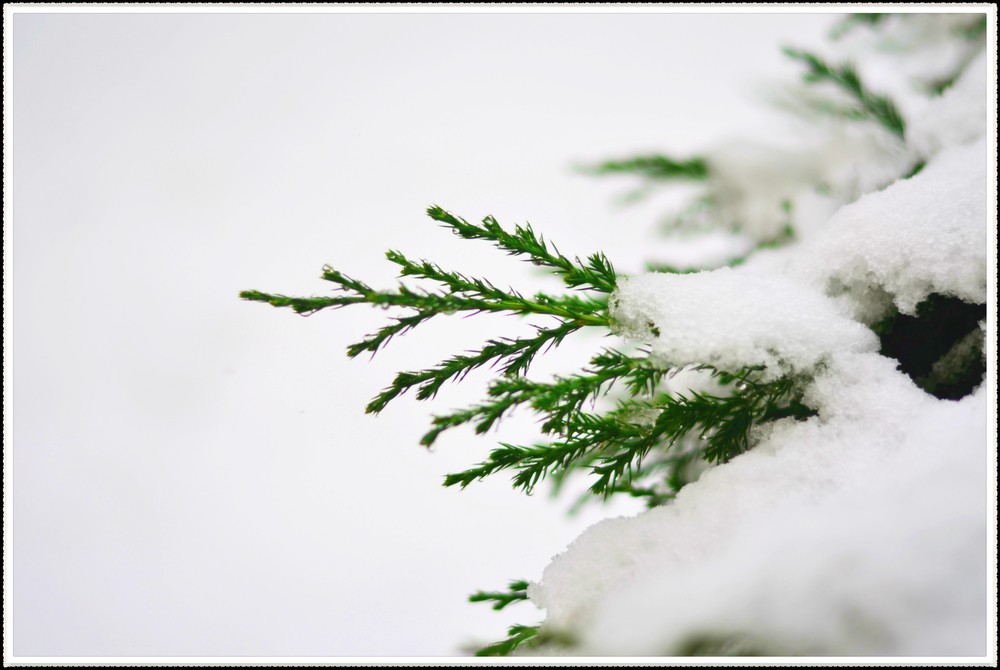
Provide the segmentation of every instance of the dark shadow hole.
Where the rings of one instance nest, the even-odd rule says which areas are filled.
[[[983,356],[984,336],[978,323],[986,318],[986,304],[969,304],[957,298],[932,293],[927,299],[918,305],[916,317],[895,312],[873,326],[881,341],[881,353],[898,361],[900,370],[907,374],[920,388],[940,399],[959,399],[969,394],[982,383],[985,373],[985,361]]]

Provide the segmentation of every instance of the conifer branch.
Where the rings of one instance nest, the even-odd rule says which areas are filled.
[[[525,373],[536,355],[542,351],[557,345],[568,335],[581,327],[579,323],[564,322],[553,328],[536,328],[536,336],[528,338],[491,340],[478,352],[450,357],[432,368],[424,371],[399,373],[390,385],[370,402],[366,409],[367,413],[378,413],[394,398],[412,388],[417,387],[416,399],[421,400],[433,398],[444,383],[451,379],[461,380],[472,371],[491,361],[499,361],[501,373],[507,376],[517,376]]]
[[[513,233],[505,231],[492,216],[484,218],[481,225],[476,225],[451,214],[438,206],[428,208],[428,215],[448,227],[457,235],[465,239],[480,239],[490,241],[510,255],[525,255],[533,264],[550,268],[560,275],[567,286],[571,288],[591,289],[606,293],[612,292],[616,285],[615,271],[609,260],[601,253],[591,254],[583,263],[579,258],[571,259],[561,254],[553,244],[551,250],[543,237],[535,233],[530,225],[516,225]]]
[[[585,326],[609,327],[606,296],[576,294],[556,296],[539,293],[529,298],[512,289],[502,290],[489,281],[446,270],[427,260],[413,261],[397,250],[386,252],[387,260],[399,267],[400,277],[411,277],[440,284],[440,290],[414,289],[402,284],[392,291],[380,291],[329,266],[324,267],[322,278],[336,285],[337,295],[317,297],[292,297],[255,291],[244,291],[239,295],[247,300],[264,302],[308,315],[325,308],[338,308],[358,304],[409,309],[411,313],[392,318],[390,323],[348,347],[348,356],[355,357],[364,352],[375,353],[393,338],[440,314],[508,313],[517,315],[555,317],[556,325],[544,327],[536,325],[534,336],[491,339],[479,350],[451,357],[427,370],[400,372],[392,383],[367,405],[366,412],[378,413],[393,399],[415,387],[418,400],[433,398],[444,383],[450,380],[461,380],[472,371],[488,363],[498,367],[504,378],[513,378],[525,374],[537,354],[560,344],[568,335]],[[527,255],[532,262],[552,268],[571,287],[609,293],[616,285],[615,271],[603,254],[593,254],[584,262],[569,259],[526,226],[516,226],[513,233],[507,232],[491,216],[484,219],[482,226],[469,223],[437,207],[431,207],[427,213],[466,239],[489,239],[508,254]],[[471,419],[484,420],[482,411],[465,420],[451,419],[455,426]],[[499,407],[494,420],[506,410]]]
[[[648,509],[671,502],[680,490],[694,479],[689,471],[692,464],[703,460],[700,442],[694,437],[689,435],[667,450],[657,450],[656,455],[633,465],[630,483],[620,483],[610,487],[606,495],[595,497],[590,489],[580,495],[567,512],[571,515],[576,514],[586,505],[593,502],[606,502],[614,494],[623,494],[633,498],[644,500]],[[594,466],[601,456],[597,453],[574,462],[570,468],[553,473],[550,477],[553,497],[558,493],[566,479],[575,471]]]
[[[499,611],[511,604],[515,602],[523,601],[528,599],[527,590],[529,583],[523,580],[517,580],[509,582],[508,591],[500,592],[491,592],[479,591],[469,596],[469,602],[493,602],[492,609]]]
[[[725,382],[735,382],[732,396],[716,396],[691,392],[688,396],[662,394],[652,401],[632,400],[621,402],[618,408],[604,415],[587,414],[578,410],[567,417],[559,432],[564,438],[528,447],[504,444],[491,452],[488,460],[467,471],[446,475],[444,486],[460,485],[463,489],[473,482],[504,470],[514,470],[513,485],[529,494],[542,479],[562,473],[585,459],[589,459],[591,472],[597,476],[589,491],[607,497],[616,492],[628,492],[633,480],[643,474],[642,461],[655,446],[668,449],[686,435],[696,433],[702,443],[696,455],[711,463],[726,461],[750,448],[750,430],[754,425],[786,417],[805,419],[815,413],[797,398],[798,382],[789,376],[768,383],[752,382],[750,369],[735,375],[726,375]],[[636,412],[657,414],[653,421],[635,422]]]
[[[252,301],[265,302],[277,307],[290,307],[298,313],[308,315],[325,308],[337,308],[355,304],[369,304],[382,307],[402,307],[416,310],[423,320],[437,314],[500,312],[524,315],[543,315],[578,321],[580,325],[607,326],[607,319],[600,314],[606,307],[605,299],[574,295],[554,297],[539,293],[530,299],[513,290],[503,291],[483,280],[466,278],[456,273],[447,273],[438,269],[439,274],[420,274],[421,277],[433,278],[447,285],[448,291],[437,293],[415,290],[401,284],[396,291],[378,291],[327,266],[323,273],[323,279],[337,284],[337,289],[347,295],[303,297],[292,297],[252,290],[241,292],[240,297]],[[404,275],[418,275],[416,268],[435,267],[425,261],[418,266],[396,252],[391,251],[387,254],[394,263],[404,264]],[[374,352],[378,346],[361,348],[351,356],[367,350]]]
[[[735,384],[732,396],[717,396],[692,392],[687,396],[662,395],[652,402],[634,401],[624,402],[616,413],[623,414],[639,409],[649,408],[660,412],[651,427],[631,438],[616,444],[614,451],[601,456],[600,463],[591,468],[598,477],[590,489],[593,493],[608,496],[623,482],[630,483],[649,451],[660,443],[669,448],[686,435],[695,433],[702,444],[697,455],[710,463],[726,462],[750,448],[750,430],[755,425],[786,417],[803,419],[815,414],[794,395],[798,383],[793,378],[785,377],[769,383],[755,383],[743,374]]]
[[[853,65],[849,63],[830,65],[814,54],[785,47],[784,52],[787,56],[805,63],[809,68],[803,77],[807,83],[828,82],[833,84],[853,98],[858,107],[855,113],[859,118],[868,118],[876,121],[900,139],[905,139],[905,122],[893,103],[888,97],[873,93],[864,86]]]
[[[606,497],[600,498],[594,497],[589,490],[579,496],[577,500],[570,508],[568,513],[572,515],[576,514],[587,504],[596,501],[607,501],[609,497],[615,494],[624,494],[630,497],[644,501],[647,509],[660,506],[674,500],[676,496],[674,492],[664,492],[659,486],[641,486],[629,484],[613,486]]]
[[[590,448],[601,443],[599,439],[595,440],[574,439],[570,441],[556,442],[546,445],[538,445],[531,447],[518,446],[502,443],[500,447],[491,451],[489,460],[463,472],[446,475],[444,485],[451,486],[458,484],[464,488],[474,481],[483,479],[488,476],[505,469],[514,469],[518,471],[513,478],[514,487],[530,493],[538,482],[552,470],[565,469],[574,460],[580,457]]]
[[[971,41],[982,39],[986,35],[988,28],[988,19],[987,15],[982,15],[976,22],[966,27],[960,28],[956,33],[964,39]]]
[[[703,180],[709,176],[709,167],[705,160],[699,157],[683,160],[677,160],[661,155],[646,155],[627,159],[606,161],[593,166],[586,166],[580,169],[586,173],[597,175],[620,174],[633,174],[642,176],[652,180],[674,180],[678,179]]]
[[[508,637],[504,640],[488,645],[475,652],[475,656],[506,656],[522,645],[536,638],[539,634],[539,626],[535,626],[513,625],[508,630]]]
[[[489,401],[444,415],[434,417],[431,430],[422,437],[421,444],[430,446],[443,431],[472,422],[477,434],[485,433],[504,415],[519,405],[526,404],[544,417],[541,432],[565,434],[573,429],[570,417],[579,412],[585,403],[601,396],[616,382],[624,384],[632,396],[642,393],[651,394],[666,371],[651,366],[647,359],[627,356],[609,348],[591,360],[591,365],[580,374],[564,377],[556,377],[553,383],[534,382],[520,377],[495,380],[488,389]]]

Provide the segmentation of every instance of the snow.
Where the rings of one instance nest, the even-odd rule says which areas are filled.
[[[850,61],[855,63],[867,87],[872,91],[888,95],[908,121],[928,104],[927,90],[948,79],[967,65],[982,49],[975,40],[955,39],[958,32],[972,28],[983,16],[982,12],[961,14],[914,14],[890,16],[875,30],[858,28],[821,50],[835,62]]]
[[[908,130],[908,141],[919,153],[929,157],[944,147],[963,144],[985,135],[987,118],[986,89],[986,54],[982,53],[972,61],[959,79],[941,95],[930,100],[926,107],[911,120]]]
[[[822,235],[805,245],[792,263],[792,272],[835,296],[844,294],[857,315],[868,322],[883,317],[889,298],[902,313],[914,314],[916,305],[932,293],[948,294],[978,304],[986,301],[986,147],[984,139],[971,144],[948,149],[935,158],[915,177],[897,182],[885,190],[867,195],[840,210],[829,222]]]
[[[811,370],[832,350],[876,351],[879,341],[869,329],[839,313],[834,306],[820,294],[784,277],[756,276],[727,267],[712,271],[690,274],[653,273],[623,280],[610,300],[611,315],[622,334],[651,343],[653,358],[663,368],[702,363],[733,372],[747,366],[765,365],[771,377],[799,370]]]
[[[911,315],[933,293],[976,303],[987,302],[987,174],[985,57],[978,57],[942,96],[906,99],[911,121],[907,146],[866,146],[862,134],[835,136],[814,153],[738,145],[709,157],[717,176],[712,188],[727,219],[756,240],[773,235],[781,202],[813,203],[798,243],[760,253],[741,266],[691,274],[648,274],[622,279],[608,306],[615,331],[647,349],[657,366],[680,367],[706,363],[728,371],[760,365],[765,379],[794,373],[808,380],[803,401],[818,413],[806,421],[783,419],[753,429],[754,448],[726,463],[708,468],[669,503],[630,518],[609,519],[592,526],[551,562],[528,596],[546,611],[545,628],[575,635],[580,655],[676,655],[704,642],[738,653],[874,656],[979,656],[987,654],[988,561],[986,500],[988,388],[985,383],[960,401],[939,400],[921,390],[885,356],[869,326],[895,310]],[[931,41],[918,59],[939,58],[942,73],[970,60],[968,45],[951,48],[934,33],[970,23],[967,17],[951,17],[942,28],[916,20],[896,36],[902,50],[919,50],[906,39]],[[956,348],[963,357],[983,345],[978,330]],[[830,181],[833,197],[809,196],[811,184]],[[904,167],[924,158],[927,164],[917,175],[903,179]],[[685,392],[676,378],[669,391]]]

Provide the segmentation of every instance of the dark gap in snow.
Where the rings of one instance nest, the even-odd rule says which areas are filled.
[[[881,354],[899,360],[899,369],[911,377],[920,388],[940,399],[959,399],[971,393],[983,380],[985,373],[985,361],[982,353],[984,336],[979,324],[986,316],[986,304],[971,304],[954,297],[932,293],[927,299],[919,304],[916,316],[894,313],[873,326],[881,341]]]

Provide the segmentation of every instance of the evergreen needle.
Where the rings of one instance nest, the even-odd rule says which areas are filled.
[[[523,601],[528,599],[527,590],[529,585],[527,581],[521,580],[510,581],[508,587],[508,591],[498,592],[491,592],[479,591],[469,596],[469,602],[493,602],[492,609],[497,610],[502,610],[507,606],[515,602]]]
[[[504,640],[488,645],[475,652],[475,656],[505,656],[509,655],[517,648],[539,635],[539,626],[535,626],[513,625],[508,630],[508,637]]]
[[[633,174],[645,177],[652,180],[672,180],[676,179],[703,180],[709,176],[709,168],[705,159],[698,157],[685,160],[678,160],[662,155],[647,155],[618,160],[610,160],[591,166],[585,166],[580,169],[584,172],[597,175],[620,174]]]
[[[893,103],[888,97],[871,92],[863,84],[853,65],[849,63],[834,65],[828,64],[819,57],[811,53],[785,47],[784,52],[787,56],[805,63],[808,69],[804,76],[806,83],[828,82],[833,84],[853,98],[858,107],[857,111],[861,116],[875,120],[901,140],[905,138],[905,122]]]

